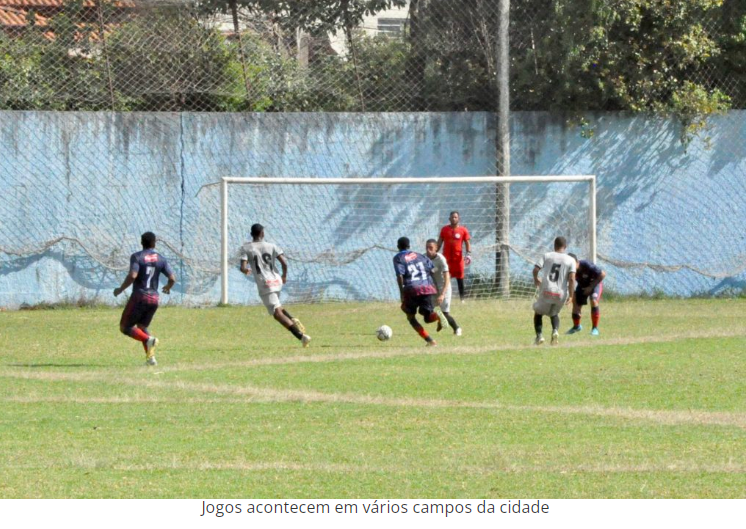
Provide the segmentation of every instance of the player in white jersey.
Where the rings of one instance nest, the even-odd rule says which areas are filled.
[[[559,313],[564,304],[570,304],[575,288],[576,261],[566,253],[567,243],[565,237],[557,237],[554,242],[554,252],[546,253],[533,270],[534,281],[539,290],[537,299],[533,306],[535,312],[534,323],[536,334],[535,344],[540,345],[545,342],[542,333],[542,316],[549,316],[552,324],[552,333],[551,344],[557,346],[560,326]]]
[[[252,242],[246,243],[241,250],[241,271],[247,275],[253,272],[259,295],[269,314],[291,332],[295,337],[301,341],[304,347],[308,347],[311,339],[305,332],[305,328],[297,318],[293,318],[282,306],[279,300],[279,295],[286,281],[288,266],[282,250],[277,245],[264,241],[264,227],[260,224],[254,224],[251,228]],[[275,260],[280,262],[282,273],[278,273],[275,264]]]
[[[434,267],[432,271],[433,279],[439,294],[433,295],[433,306],[439,307],[446,319],[448,324],[453,330],[456,336],[462,336],[462,330],[456,321],[450,314],[450,309],[452,290],[449,269],[446,258],[436,250],[438,246],[436,239],[429,239],[426,243],[426,255],[433,263]],[[439,320],[437,329],[438,333],[443,327]]]

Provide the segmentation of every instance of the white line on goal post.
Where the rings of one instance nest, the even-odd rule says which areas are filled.
[[[229,271],[228,252],[228,184],[256,184],[323,185],[364,185],[381,184],[387,185],[400,184],[437,184],[472,183],[476,184],[493,183],[542,183],[565,182],[588,182],[590,187],[589,227],[590,235],[590,259],[595,263],[597,258],[596,241],[596,175],[563,175],[561,176],[511,176],[507,177],[485,176],[441,177],[340,178],[296,177],[237,177],[227,176],[221,178],[221,303],[228,304],[228,275]]]

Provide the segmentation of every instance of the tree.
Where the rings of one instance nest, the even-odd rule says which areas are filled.
[[[178,10],[170,11],[163,10],[144,16],[140,16],[118,28],[108,39],[108,44],[114,88],[124,108],[132,110],[159,110],[163,111],[186,110],[226,110],[236,94],[230,90],[236,86],[235,73],[231,68],[233,57],[223,38],[217,31],[203,26],[193,17]]]
[[[674,112],[690,120],[696,116],[726,110],[728,99],[720,90],[709,88],[702,78],[702,72],[720,52],[716,42],[702,24],[721,6],[722,0],[683,0],[676,2],[664,0],[556,0],[549,2],[541,0],[544,8],[548,2],[552,8],[530,19],[526,25],[515,27],[516,31],[531,32],[533,37],[532,47],[513,51],[513,105],[519,109],[610,110]]]

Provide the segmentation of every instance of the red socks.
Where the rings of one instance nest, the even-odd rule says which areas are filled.
[[[591,318],[593,327],[596,328],[598,327],[600,319],[600,308],[598,307],[592,307],[591,312]]]
[[[129,336],[136,340],[137,340],[144,343],[145,342],[149,339],[149,335],[140,329],[136,327],[134,327],[129,331]]]

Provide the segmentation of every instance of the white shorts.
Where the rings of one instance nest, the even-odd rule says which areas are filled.
[[[440,304],[440,308],[442,312],[446,313],[450,313],[450,309],[452,289],[449,287],[446,291],[444,296],[443,303]],[[434,294],[432,297],[432,303],[433,307],[438,307],[437,302],[438,294]]]
[[[565,303],[565,299],[548,297],[541,297],[534,302],[533,307],[534,311],[538,314],[551,317],[559,314]]]
[[[271,293],[260,295],[260,297],[269,314],[274,315],[276,309],[281,308],[281,304],[279,298],[279,292],[271,292]]]

